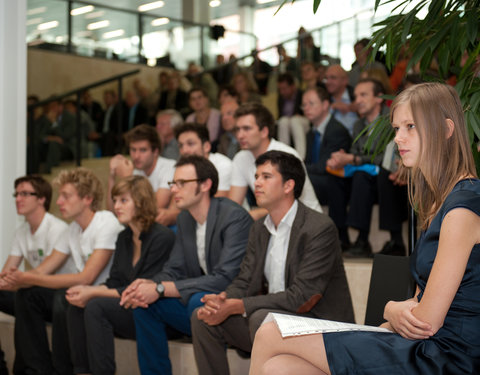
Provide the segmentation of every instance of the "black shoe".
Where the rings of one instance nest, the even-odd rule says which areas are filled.
[[[349,250],[344,253],[344,256],[348,258],[354,258],[363,257],[372,258],[373,256],[371,248],[371,246],[368,241],[360,240],[362,239],[357,239],[357,241],[351,246]]]
[[[391,240],[387,242],[386,242],[383,247],[381,251],[378,253],[385,255],[405,256],[406,255],[406,251],[405,247],[403,243],[398,243],[392,240]]]

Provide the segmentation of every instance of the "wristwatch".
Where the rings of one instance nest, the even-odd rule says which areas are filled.
[[[165,288],[163,284],[162,283],[158,283],[156,287],[156,290],[159,295],[160,298],[163,298],[165,293]]]

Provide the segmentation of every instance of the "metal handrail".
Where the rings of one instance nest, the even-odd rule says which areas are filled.
[[[76,117],[76,153],[75,157],[77,166],[81,166],[81,161],[82,155],[81,151],[82,135],[80,111],[81,105],[81,95],[84,91],[116,81],[118,82],[118,102],[122,103],[122,80],[126,77],[140,73],[140,69],[136,69],[130,71],[115,75],[105,79],[86,85],[77,88],[58,95],[53,96],[49,98],[28,106],[29,119],[28,136],[30,140],[31,150],[31,154],[29,158],[27,158],[27,169],[28,173],[37,172],[36,163],[32,156],[37,154],[35,138],[36,132],[34,124],[34,113],[35,109],[55,101],[59,101],[67,97],[76,95],[76,104],[77,108]],[[117,113],[117,131],[120,135],[122,131],[122,106],[120,105],[116,107]]]

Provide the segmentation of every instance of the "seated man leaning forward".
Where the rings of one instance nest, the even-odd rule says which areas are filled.
[[[255,194],[257,205],[269,211],[266,218],[255,222],[249,236],[246,254],[237,277],[222,293],[206,295],[201,299],[205,304],[193,313],[191,320],[194,350],[199,374],[204,375],[208,374],[229,375],[229,370],[226,355],[226,345],[228,344],[247,352],[251,351],[255,333],[267,314],[274,311],[349,322],[354,321],[352,304],[343,264],[337,232],[333,223],[329,217],[308,208],[298,200],[305,180],[305,173],[300,160],[291,154],[279,151],[269,151],[256,159]]]
[[[169,182],[177,207],[182,210],[177,220],[177,237],[170,257],[163,269],[150,280],[137,278],[122,294],[120,304],[126,308],[134,308],[133,312],[136,330],[138,358],[142,375],[157,374],[167,375],[172,374],[171,365],[168,354],[168,345],[166,331],[167,326],[191,336],[190,317],[194,309],[202,305],[200,299],[207,293],[218,293],[226,288],[237,274],[244,255],[252,219],[242,207],[226,198],[214,198],[218,183],[218,174],[212,163],[203,157],[193,155],[182,157],[178,162],[173,181]]]
[[[25,365],[25,374],[73,374],[70,356],[66,322],[66,309],[68,304],[65,298],[65,288],[80,284],[89,285],[97,285],[104,282],[109,273],[113,251],[118,234],[123,228],[111,212],[99,210],[102,199],[102,185],[93,172],[84,168],[61,172],[54,182],[59,188],[58,205],[63,218],[73,220],[52,252],[33,272],[24,272],[14,269],[7,272],[7,281],[23,288],[17,291],[15,301],[15,345],[16,355],[21,357]],[[65,263],[71,254],[75,267],[72,273],[60,274],[51,274]],[[45,320],[52,322],[52,355],[50,352],[45,325]]]
[[[249,187],[253,192],[255,180],[255,159],[262,154],[271,150],[278,150],[292,154],[298,158],[299,156],[296,150],[287,145],[272,138],[273,131],[275,122],[272,115],[268,109],[262,105],[255,103],[248,103],[239,107],[236,111],[234,116],[236,121],[236,135],[242,150],[237,153],[233,159],[231,187],[229,194],[229,198],[240,204],[244,201]],[[321,212],[321,207],[315,194],[312,184],[307,176],[300,192],[299,200],[308,207]],[[254,209],[249,212],[255,220],[268,214],[265,209]],[[300,164],[304,168],[303,163]]]
[[[161,152],[161,141],[155,128],[149,125],[138,125],[125,134],[125,138],[131,160],[130,160],[119,154],[113,157],[110,161],[110,171],[108,183],[107,207],[113,211],[113,202],[111,196],[111,191],[117,178],[122,178],[132,175],[140,175],[148,178],[156,195],[158,211],[156,221],[163,225],[173,225],[179,212],[176,208],[171,197],[171,193],[168,187],[168,182],[173,178],[175,162],[176,161],[159,156]]]

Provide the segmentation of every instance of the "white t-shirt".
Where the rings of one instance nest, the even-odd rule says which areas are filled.
[[[205,274],[206,276],[208,273],[208,269],[206,263],[205,243],[206,239],[206,226],[207,222],[206,220],[203,224],[199,224],[197,221],[196,228],[196,237],[197,253],[198,259],[200,266]]]
[[[217,190],[222,191],[226,191],[230,190],[231,183],[232,169],[232,161],[226,156],[219,153],[210,153],[208,158],[213,164],[217,170],[219,179],[218,186]]]
[[[173,180],[175,170],[175,166],[176,162],[175,160],[165,158],[160,156],[157,161],[156,165],[150,176],[147,176],[143,170],[134,169],[133,174],[142,176],[147,177],[151,184],[155,193],[159,188],[169,189],[168,182]]]
[[[30,264],[32,268],[38,267],[43,261],[57,246],[62,237],[67,230],[68,224],[47,212],[44,217],[40,225],[32,235],[29,223],[25,221],[16,229],[11,251],[9,255],[23,257]],[[71,273],[76,271],[71,257],[70,257],[56,273]]]
[[[232,174],[232,180],[231,185],[234,186],[244,187],[249,186],[253,192],[254,188],[256,167],[255,164],[255,158],[250,150],[242,150],[237,153],[233,159]],[[302,193],[299,200],[308,207],[322,213],[322,210],[317,198],[310,180],[307,173]],[[276,150],[292,154],[301,160],[296,150],[289,146],[272,138],[266,151]]]
[[[77,222],[73,222],[69,225],[68,230],[65,234],[56,250],[66,254],[71,254],[76,268],[76,272],[82,272],[86,262],[95,249],[104,249],[114,251],[118,233],[124,229],[112,212],[108,211],[97,211],[84,232]],[[111,265],[113,260],[113,255],[106,267],[102,270],[93,284],[94,285],[100,284],[106,280],[109,274]]]

